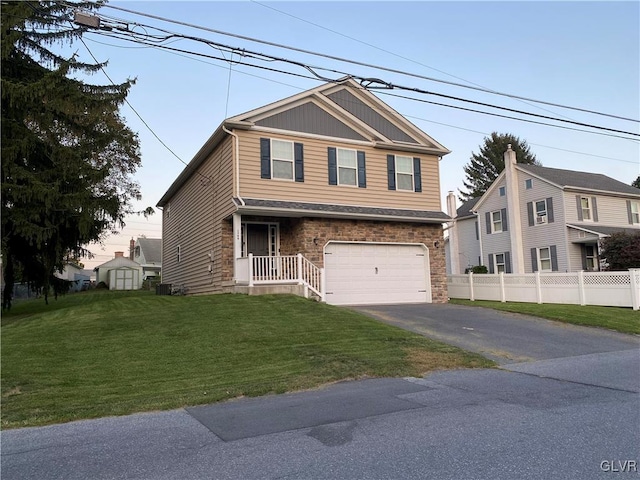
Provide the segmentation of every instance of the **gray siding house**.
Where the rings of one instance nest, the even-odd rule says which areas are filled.
[[[596,271],[601,269],[600,241],[613,233],[622,231],[640,233],[640,190],[601,174],[583,172],[516,163],[515,153],[510,148],[505,154],[505,168],[484,195],[474,203],[471,212],[479,226],[478,245],[482,262],[491,273],[530,273],[538,271],[572,272],[581,270]],[[476,232],[458,229],[457,249],[465,249],[466,242],[473,241]],[[459,223],[475,221],[471,216],[465,216]],[[463,267],[451,273],[464,273]]]

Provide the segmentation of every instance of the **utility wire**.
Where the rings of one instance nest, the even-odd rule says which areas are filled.
[[[515,99],[527,101],[565,109],[573,110],[632,122],[640,123],[640,119],[634,119],[607,113],[540,100],[530,98],[513,94],[495,91],[481,87],[472,86],[421,75],[381,66],[312,51],[255,38],[223,31],[163,17],[107,4],[104,7],[118,10],[162,21],[232,37],[253,42],[285,49],[338,61],[403,75],[454,86],[483,92]]]

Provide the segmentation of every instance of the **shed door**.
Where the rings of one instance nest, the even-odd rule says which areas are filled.
[[[330,243],[325,250],[324,260],[326,281],[326,302],[335,305],[345,305],[431,302],[428,250],[423,245],[410,245],[363,243]]]

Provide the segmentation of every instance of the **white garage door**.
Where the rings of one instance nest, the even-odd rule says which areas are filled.
[[[324,261],[326,280],[326,300],[328,304],[343,305],[431,302],[428,252],[422,245],[407,245],[364,243],[330,243],[325,249]]]

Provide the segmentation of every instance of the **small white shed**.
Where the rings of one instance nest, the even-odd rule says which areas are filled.
[[[104,282],[108,286],[110,290],[136,290],[141,288],[143,279],[142,270],[142,266],[138,263],[124,256],[122,252],[115,252],[115,258],[96,267],[96,283]]]

